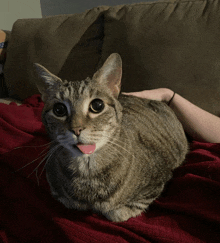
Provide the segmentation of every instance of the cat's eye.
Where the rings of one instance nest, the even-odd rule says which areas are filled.
[[[66,116],[68,112],[67,111],[67,107],[62,103],[55,103],[53,107],[53,112],[57,117],[61,117]]]
[[[100,113],[104,108],[104,102],[100,99],[95,99],[90,103],[89,110],[93,113]]]

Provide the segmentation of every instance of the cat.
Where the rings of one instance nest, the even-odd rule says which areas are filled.
[[[80,81],[63,81],[58,77],[49,72],[46,68],[39,64],[35,63],[34,68],[38,76],[36,83],[45,105],[42,114],[42,120],[50,137],[53,142],[50,149],[50,155],[46,163],[46,173],[53,197],[61,202],[69,209],[86,210],[92,209],[95,213],[100,213],[110,220],[116,222],[126,221],[132,217],[136,217],[146,210],[153,201],[160,196],[167,181],[171,179],[173,170],[182,164],[188,151],[188,143],[182,126],[172,110],[168,105],[163,102],[156,101],[120,94],[122,71],[122,61],[119,54],[113,53],[108,58],[100,69],[90,78]]]

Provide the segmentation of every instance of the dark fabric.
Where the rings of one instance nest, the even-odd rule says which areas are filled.
[[[45,155],[49,141],[41,121],[41,113],[43,104],[38,94],[27,99],[23,105],[17,106],[14,102],[9,105],[0,104],[0,241],[5,243],[32,242],[58,243],[63,242],[94,242],[101,243],[134,242],[193,243],[216,243],[220,242],[220,212],[219,208],[220,196],[220,144],[203,143],[195,142],[191,143],[191,150],[184,165],[175,170],[173,179],[169,182],[161,197],[152,204],[147,212],[136,218],[132,218],[122,223],[112,223],[102,216],[89,212],[83,212],[67,209],[62,205],[54,200],[50,194],[48,185],[45,177],[44,162],[35,170]]]

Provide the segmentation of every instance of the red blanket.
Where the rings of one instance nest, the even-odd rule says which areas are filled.
[[[0,219],[0,236],[1,242],[9,243],[16,242],[43,242],[48,243],[53,242],[95,242],[99,243],[114,242],[175,242],[179,243],[220,242],[220,144],[216,144],[193,142],[186,163],[174,172],[174,177],[167,185],[166,189],[161,197],[153,203],[147,212],[136,218],[132,218],[122,223],[112,223],[102,216],[87,212],[81,212],[67,209],[51,197],[45,176],[44,163],[37,167],[43,159],[48,148],[49,141],[41,121],[41,113],[43,105],[39,95],[34,95],[25,101],[24,105],[18,106],[14,103],[8,105],[0,104]]]

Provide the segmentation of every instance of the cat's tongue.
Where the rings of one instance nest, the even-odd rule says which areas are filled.
[[[79,143],[76,145],[81,152],[85,154],[91,154],[95,151],[96,147],[96,145],[95,144],[91,144],[87,145],[85,144]]]

